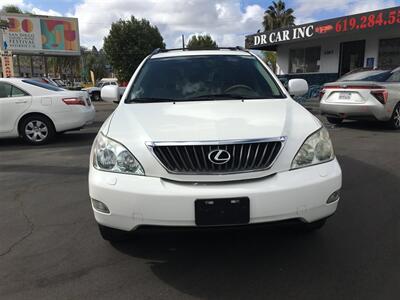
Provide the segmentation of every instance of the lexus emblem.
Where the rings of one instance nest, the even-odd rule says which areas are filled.
[[[208,157],[209,161],[210,161],[214,164],[220,165],[228,163],[230,161],[231,157],[230,153],[228,151],[220,149],[218,149],[209,152]]]

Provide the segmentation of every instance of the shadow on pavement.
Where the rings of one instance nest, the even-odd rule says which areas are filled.
[[[31,149],[52,148],[87,145],[91,145],[98,132],[86,132],[75,131],[62,134],[57,134],[53,140],[49,144],[36,146],[34,145],[30,145],[26,143],[20,138],[4,139],[0,139],[0,149],[10,150],[15,149]]]
[[[355,121],[347,120],[342,123],[343,124],[335,125],[330,125],[337,128],[345,128],[357,130],[361,130],[379,132],[396,132],[396,130],[390,128],[390,127],[387,123],[383,122],[373,121]]]
[[[398,286],[397,279],[392,275],[398,273],[400,244],[399,220],[400,208],[398,197],[400,191],[399,180],[400,174],[391,174],[372,166],[346,157],[340,157],[344,173],[344,183],[341,202],[337,214],[330,219],[321,231],[305,234],[288,228],[270,227],[244,228],[224,230],[186,231],[173,231],[163,230],[151,232],[140,232],[132,241],[113,244],[114,248],[126,255],[146,259],[153,273],[169,286],[194,297],[223,299],[353,299],[357,298],[382,299],[390,295]]]

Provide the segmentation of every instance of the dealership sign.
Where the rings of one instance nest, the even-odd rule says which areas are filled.
[[[289,27],[277,30],[255,34],[246,37],[246,48],[251,49],[273,49],[278,45],[296,41],[302,41],[314,39],[321,37],[327,37],[341,34],[359,32],[381,28],[389,29],[400,28],[400,7],[396,7],[388,9],[375,11],[338,18],[297,26]]]
[[[41,16],[36,16],[16,14],[8,14],[0,18],[8,22],[8,29],[3,32],[3,50],[10,50],[17,54],[36,54],[59,55],[80,55],[79,33],[78,26],[78,20],[74,18],[65,18]]]

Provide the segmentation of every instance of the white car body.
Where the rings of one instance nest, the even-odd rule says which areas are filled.
[[[361,120],[363,119],[387,122],[391,125],[393,129],[400,129],[400,67],[391,71],[383,70],[364,70],[350,74],[341,78],[335,82],[325,84],[321,94],[320,106],[321,114],[327,116],[329,122],[338,124],[347,119]],[[371,79],[374,77],[382,76],[380,79]]]
[[[145,171],[145,176],[128,175],[101,171],[93,166],[94,153],[92,148],[89,177],[89,191],[91,199],[104,203],[109,208],[109,213],[102,212],[93,207],[95,218],[100,225],[127,231],[131,231],[143,225],[174,226],[196,226],[195,213],[195,201],[199,199],[219,199],[248,197],[250,202],[250,219],[248,224],[297,219],[310,223],[330,216],[336,211],[338,201],[326,203],[330,196],[341,188],[341,169],[336,159],[320,164],[294,170],[291,166],[293,160],[302,145],[309,136],[321,128],[321,122],[293,100],[274,74],[268,69],[272,77],[286,96],[282,99],[264,99],[244,101],[236,100],[223,100],[208,102],[156,103],[132,105],[124,103],[127,92],[114,112],[101,127],[99,133],[120,143],[128,149],[140,163]],[[151,146],[158,143],[179,145],[181,143],[191,145],[198,143],[231,143],[263,140],[283,141],[283,147],[271,167],[265,170],[254,172],[242,172],[226,174],[176,174],[167,170],[154,155]],[[186,55],[252,55],[243,51],[216,50],[204,51],[167,52],[154,55],[148,59]],[[133,76],[127,88],[131,87],[143,63]]]
[[[86,92],[61,90],[57,91],[48,90],[25,82],[23,78],[1,78],[0,82],[14,86],[26,93],[26,95],[15,97],[7,97],[0,98],[0,138],[8,138],[20,136],[19,127],[21,120],[30,115],[42,115],[50,119],[54,126],[56,132],[63,132],[81,128],[93,122],[95,115],[95,110]],[[82,100],[85,105],[67,105],[62,99],[73,99],[78,98]]]

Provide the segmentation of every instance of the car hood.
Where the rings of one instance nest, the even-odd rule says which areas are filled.
[[[306,138],[321,126],[320,122],[302,107],[291,99],[269,99],[265,100],[255,100],[207,101],[172,103],[120,104],[107,124],[100,130],[106,135],[122,144],[133,153],[143,166],[147,175],[168,178],[173,180],[200,180],[187,176],[182,176],[167,173],[154,158],[146,145],[149,142],[165,142],[218,141],[260,139],[282,137],[287,137],[284,148],[273,168],[264,172],[228,175],[223,176],[224,180],[239,180],[266,176],[280,171],[289,169],[294,156]],[[200,179],[214,181],[223,180],[219,177],[214,175],[209,177],[205,176]]]
[[[200,141],[262,138],[284,136],[289,101],[281,99],[272,100],[222,101],[206,101],[171,103],[124,104],[116,110],[110,127],[108,135],[126,140],[133,136],[140,134],[145,141]]]

